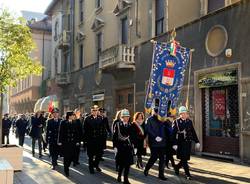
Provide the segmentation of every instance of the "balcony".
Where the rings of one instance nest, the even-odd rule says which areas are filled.
[[[62,85],[60,86],[65,85],[71,84],[70,83],[70,74],[68,73],[59,73],[61,74],[57,74],[55,78],[57,80],[55,80],[57,85]]]
[[[59,36],[58,47],[58,49],[65,49],[69,48],[70,44],[70,33],[72,32],[64,30]]]
[[[118,69],[130,70],[134,71],[135,69],[135,60],[134,47],[129,47],[126,45],[116,45],[101,52],[100,57],[99,64],[99,68],[105,71],[109,70]]]

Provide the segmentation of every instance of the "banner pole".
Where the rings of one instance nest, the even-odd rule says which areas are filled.
[[[192,59],[192,54],[195,50],[196,49],[191,49],[190,52],[190,57],[189,68],[188,81],[187,92],[186,101],[185,105],[188,110],[189,108],[189,97],[190,87],[191,73]]]

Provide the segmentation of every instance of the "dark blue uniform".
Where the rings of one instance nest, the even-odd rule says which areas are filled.
[[[124,183],[129,183],[128,178],[130,166],[134,163],[133,157],[134,153],[132,142],[133,142],[131,138],[132,138],[132,131],[131,123],[124,124],[122,121],[118,121],[114,126],[113,144],[116,149],[117,147],[117,152],[116,159],[118,166],[119,164],[119,168],[118,177],[120,181],[120,179],[123,171],[124,169]]]
[[[49,119],[47,122],[46,139],[47,144],[49,144],[49,149],[50,155],[52,159],[52,162],[53,168],[57,165],[57,161],[59,153],[58,138],[59,127],[60,125],[61,119]]]
[[[9,118],[5,119],[4,117],[2,120],[2,141],[4,145],[5,141],[5,137],[7,137],[7,144],[9,144],[9,133],[11,126],[12,123],[11,122]]]
[[[89,159],[89,169],[90,173],[94,173],[94,167],[96,167],[99,171],[99,163],[102,155],[103,149],[103,138],[105,134],[106,129],[104,129],[102,117],[100,116],[95,117],[91,115],[87,117],[86,118],[84,122],[84,140],[87,144],[87,152]],[[95,156],[95,160],[94,162],[94,158]]]
[[[191,148],[191,144],[193,140],[195,143],[199,143],[199,141],[195,131],[191,120],[189,119],[184,120],[180,118],[179,118],[174,121],[173,132],[173,140],[174,138],[173,144],[178,146],[177,151],[177,158],[180,159],[180,163],[175,167],[176,174],[179,174],[179,170],[182,166],[184,168],[186,176],[189,177],[190,177],[189,167],[188,164],[188,160],[190,160]]]
[[[68,120],[62,120],[59,129],[59,143],[62,144],[61,147],[62,152],[64,159],[64,171],[67,177],[68,175],[69,177],[69,167],[72,161],[73,162],[75,160],[76,154],[76,150],[78,145],[80,145],[80,138],[78,130],[77,124],[72,121],[73,122],[69,122]]]
[[[23,118],[19,118],[16,122],[15,125],[16,123],[16,131],[19,141],[19,145],[22,146],[23,146],[24,142],[25,134],[27,129],[28,123],[28,121],[27,120]]]

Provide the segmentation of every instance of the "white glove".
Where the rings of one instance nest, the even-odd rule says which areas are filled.
[[[134,154],[137,154],[137,150],[138,152],[137,148],[134,148]]]
[[[59,146],[63,145],[61,144],[63,143],[58,143]]]
[[[154,139],[158,142],[161,142],[162,140],[162,138],[158,136]]]
[[[79,146],[81,144],[77,143],[76,142],[76,146]]]
[[[173,145],[172,147],[175,151],[179,148],[178,147],[177,145]]]
[[[200,143],[196,143],[195,145],[195,149],[199,151],[200,149]]]
[[[118,150],[115,146],[114,150],[115,156],[117,154]]]

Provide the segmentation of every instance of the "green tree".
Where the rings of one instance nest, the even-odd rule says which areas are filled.
[[[40,75],[42,71],[42,67],[39,61],[31,57],[31,52],[35,49],[35,45],[32,39],[30,28],[26,25],[26,21],[22,18],[15,18],[8,10],[4,9],[0,9],[0,91],[1,95],[0,116],[0,148],[2,145],[2,120],[3,98],[3,93],[6,93],[8,87],[15,87],[18,80],[23,79],[29,75]]]

